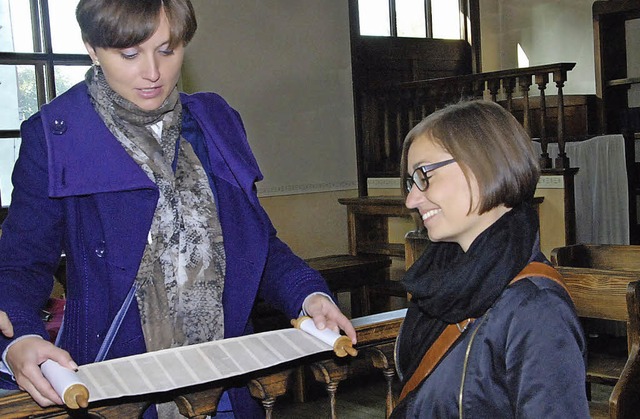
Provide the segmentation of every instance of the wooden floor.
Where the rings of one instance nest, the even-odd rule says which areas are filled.
[[[386,384],[380,372],[356,379],[348,380],[340,384],[337,391],[337,398],[336,411],[339,419],[385,419],[385,411]],[[330,418],[329,398],[319,384],[318,387],[310,390],[309,400],[303,403],[294,401],[292,396],[286,395],[277,400],[274,411],[274,419]]]
[[[336,411],[339,419],[385,419],[385,411],[386,384],[381,374],[372,374],[352,382],[346,381],[340,384],[338,391]],[[285,395],[276,402],[273,419],[283,419],[330,418],[330,411],[328,398],[319,387],[313,390],[313,394],[307,402],[295,402],[291,396]],[[592,400],[608,400],[612,387],[592,383]]]

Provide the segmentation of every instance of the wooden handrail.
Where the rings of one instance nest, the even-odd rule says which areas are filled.
[[[541,144],[540,164],[542,169],[568,169],[570,163],[565,151],[565,131],[564,86],[567,80],[567,73],[575,67],[575,63],[554,63],[545,65],[415,81],[378,84],[362,91],[358,101],[362,104],[361,149],[366,154],[362,157],[364,177],[397,177],[399,172],[399,154],[404,137],[415,124],[436,110],[461,99],[486,98],[495,101],[504,101],[504,107],[513,113],[513,101],[519,97],[523,104],[523,112],[521,122],[528,133],[532,134],[532,122],[533,112],[530,105],[530,88],[534,84],[539,92],[539,136]],[[555,95],[557,99],[557,119],[555,127],[548,126],[546,96],[550,82],[555,83]],[[546,147],[552,141],[558,142],[559,156],[552,162]],[[553,139],[553,127],[557,133]]]
[[[407,82],[391,83],[380,84],[370,89],[370,91],[379,90],[387,90],[391,88],[409,89],[425,87],[436,84],[454,84],[477,81],[500,80],[538,74],[561,73],[570,71],[575,67],[576,63],[555,63],[537,66],[478,73],[465,75],[437,78]]]

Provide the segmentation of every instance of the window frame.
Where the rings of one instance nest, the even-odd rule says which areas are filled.
[[[49,8],[49,0],[28,0],[30,5],[32,34],[33,52],[0,52],[0,65],[25,65],[34,66],[37,100],[38,108],[56,97],[55,84],[55,74],[54,69],[58,66],[84,66],[91,65],[91,60],[88,54],[54,53],[52,49],[52,41]],[[0,129],[0,141],[21,138],[19,129]],[[3,211],[0,211],[0,223],[6,214],[6,204],[2,203]]]
[[[432,4],[432,0],[423,0],[423,3],[425,15],[425,38],[433,38],[433,27]],[[397,0],[388,0],[390,35],[387,37],[399,37],[398,34],[396,4]],[[461,20],[460,25],[460,39],[468,41],[471,35],[467,29],[467,23]],[[470,0],[457,0],[459,9],[465,16],[470,8]],[[383,35],[361,35],[359,28],[359,17],[355,16],[358,20],[358,36],[381,36]],[[354,0],[356,4],[356,10],[359,10],[358,0]],[[354,22],[350,23],[353,25]]]

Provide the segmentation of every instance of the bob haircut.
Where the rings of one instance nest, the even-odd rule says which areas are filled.
[[[197,24],[194,11],[190,0],[80,0],[76,10],[76,17],[81,30],[83,41],[94,47],[107,48],[128,48],[139,44],[150,38],[158,27],[160,12],[164,8],[170,27],[169,47],[174,48],[181,43],[186,46],[193,37],[197,28]]]
[[[461,167],[470,189],[470,174],[474,176],[479,186],[479,202],[470,204],[469,213],[476,207],[480,215],[502,204],[509,208],[533,199],[540,172],[538,160],[533,149],[532,141],[519,122],[499,104],[484,100],[461,101],[439,110],[428,116],[415,126],[407,135],[403,144],[401,166],[402,185],[405,185],[408,177],[408,153],[412,144],[416,139],[425,137],[447,151]],[[407,195],[406,188],[402,187],[403,193]]]

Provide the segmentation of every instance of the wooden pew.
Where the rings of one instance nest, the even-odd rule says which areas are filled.
[[[562,274],[580,317],[602,319],[627,322],[628,356],[622,362],[594,354],[588,354],[587,380],[604,382],[612,378],[616,380],[614,388],[608,402],[608,415],[606,415],[607,407],[591,401],[592,417],[635,418],[640,410],[640,358],[638,351],[640,343],[640,273],[628,271],[620,271],[574,267],[557,266],[558,271]],[[599,416],[597,412],[604,412],[605,416]]]
[[[632,245],[603,245],[577,244],[558,248],[552,250],[551,259],[553,264],[558,266],[589,268],[612,271],[626,271],[631,272],[633,276],[629,281],[640,278],[640,246]],[[638,372],[630,372],[634,367],[629,370],[626,369],[630,359],[637,357],[633,352],[638,343],[638,324],[633,320],[637,318],[638,302],[637,297],[628,294],[627,303],[628,317],[612,319],[601,317],[608,320],[626,321],[627,352],[619,355],[612,354],[610,349],[599,354],[597,348],[590,352],[587,376],[588,384],[594,382],[617,386],[623,373],[631,376],[624,379],[633,381]],[[620,399],[625,397],[619,394],[621,388],[626,388],[629,384],[622,384],[620,388],[614,387],[609,404],[621,404]],[[640,390],[636,382],[635,389]],[[589,318],[594,318],[590,316],[583,316]]]
[[[640,245],[608,245],[576,244],[553,249],[551,256],[551,260],[554,265],[591,268],[600,269],[608,269],[640,272]]]
[[[70,417],[133,418],[140,417],[143,411],[152,403],[174,401],[177,405],[181,414],[188,418],[204,418],[215,413],[219,399],[225,388],[231,386],[248,385],[252,395],[260,401],[265,409],[266,417],[271,417],[276,399],[287,391],[290,385],[292,372],[301,365],[309,364],[318,371],[327,371],[322,380],[329,388],[337,388],[337,384],[344,378],[339,368],[333,369],[325,362],[335,358],[332,352],[326,353],[283,364],[269,369],[242,376],[192,387],[177,389],[168,392],[100,401],[90,404],[89,409],[72,411],[60,406],[42,408],[36,404],[26,392],[19,392],[0,398],[0,418],[6,419],[29,418],[65,418]],[[365,354],[371,349],[381,346],[386,347],[395,340],[404,316],[402,312],[384,313],[355,320],[359,342],[357,348]],[[361,357],[344,360],[343,365],[353,362],[361,363]],[[332,417],[336,417],[335,406],[335,399],[331,408]]]

